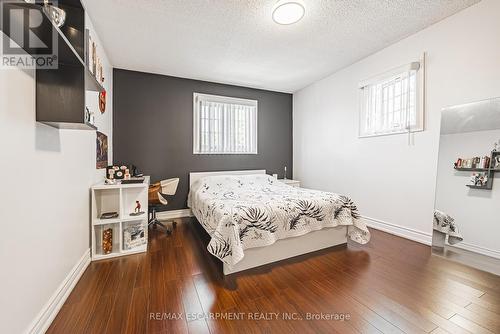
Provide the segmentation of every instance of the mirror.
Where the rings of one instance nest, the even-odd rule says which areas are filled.
[[[500,161],[500,98],[486,100],[442,109],[436,191],[432,246],[433,253],[479,269],[500,275]]]

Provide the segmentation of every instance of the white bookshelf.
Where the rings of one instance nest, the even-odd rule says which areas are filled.
[[[139,253],[147,251],[148,227],[148,195],[149,177],[146,175],[144,183],[138,184],[126,184],[108,185],[101,183],[94,185],[91,189],[91,222],[92,260],[97,260]],[[136,225],[143,227],[146,243],[140,246],[127,248],[124,238],[124,232],[126,228]],[[104,254],[102,243],[103,231],[109,228],[112,228],[112,251],[108,254]],[[119,216],[117,218],[105,219],[101,219],[101,214],[107,212],[117,212]],[[138,216],[131,216],[135,209],[137,199],[141,204],[141,210],[145,212]]]

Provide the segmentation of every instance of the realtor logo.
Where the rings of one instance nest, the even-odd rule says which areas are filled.
[[[0,69],[12,68],[33,69],[56,69],[58,66],[57,46],[58,38],[58,33],[53,24],[49,18],[53,12],[53,8],[57,8],[57,1],[31,0],[26,1],[20,0],[0,0],[0,27],[2,31],[2,35],[0,39]]]

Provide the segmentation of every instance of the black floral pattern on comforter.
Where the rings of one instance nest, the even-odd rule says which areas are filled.
[[[230,176],[210,176],[199,180],[192,185],[188,200],[188,204],[199,221],[212,237],[208,247],[210,253],[229,265],[234,265],[243,258],[245,249],[270,245],[280,239],[302,235],[323,228],[343,225],[348,226],[348,236],[357,243],[366,244],[370,238],[370,233],[364,223],[360,221],[358,209],[351,199],[345,196],[332,193],[292,187],[276,180],[270,176],[264,174],[260,175]]]

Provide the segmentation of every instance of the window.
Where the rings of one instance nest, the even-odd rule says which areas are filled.
[[[193,102],[194,119],[193,134],[193,154],[257,154],[257,101],[244,99],[194,93]]]
[[[423,130],[424,115],[423,108],[423,75],[424,71],[419,62],[415,62],[399,68],[367,81],[360,84],[360,113],[359,136],[364,137],[392,134],[414,132]]]

